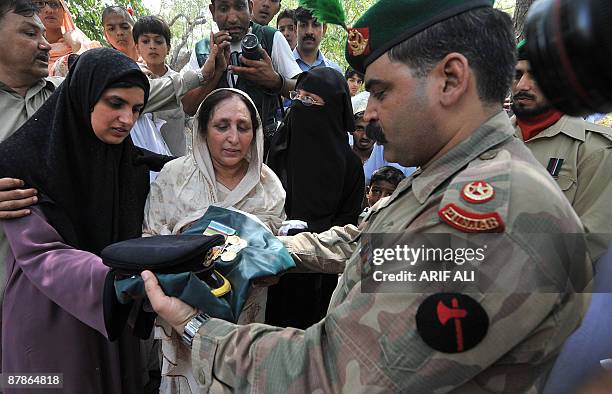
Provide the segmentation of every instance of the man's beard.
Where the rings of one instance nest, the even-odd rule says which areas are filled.
[[[553,108],[549,103],[544,104],[531,108],[524,108],[519,105],[515,104],[514,100],[522,97],[531,99],[535,101],[535,96],[530,95],[522,93],[518,93],[517,95],[513,97],[513,101],[511,105],[511,109],[516,116],[521,119],[526,119],[534,117],[545,113],[549,111]]]
[[[384,144],[388,142],[381,127],[379,123],[373,122],[371,122],[367,124],[366,129],[366,134],[368,138],[375,141],[378,145]]]

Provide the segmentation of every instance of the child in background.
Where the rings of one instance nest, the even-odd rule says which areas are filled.
[[[177,73],[166,64],[166,60],[171,48],[171,35],[170,28],[164,20],[156,16],[146,16],[138,19],[133,28],[132,34],[137,50],[150,73],[148,77],[152,79],[166,76],[170,76]],[[185,116],[182,107],[173,110],[159,111],[152,114],[152,119],[157,125],[159,120],[166,122],[160,127],[161,134],[172,155],[177,156],[184,156],[186,151]]]
[[[360,73],[350,67],[348,67],[345,73],[345,78],[349,87],[351,97],[355,96],[359,91],[362,85],[364,80],[364,76]]]
[[[374,172],[371,178],[370,183],[366,190],[366,194],[367,206],[361,214],[359,218],[361,222],[368,212],[370,208],[380,200],[393,194],[399,183],[406,177],[402,171],[394,167],[388,166],[384,166]]]
[[[104,37],[111,46],[137,62],[142,71],[147,75],[151,73],[142,59],[139,55],[134,40],[133,34],[134,20],[129,12],[124,8],[117,6],[110,6],[105,8],[102,14],[102,21],[104,32]],[[130,132],[131,139],[135,145],[157,154],[171,156],[172,154],[161,133],[160,129],[163,123],[161,119],[154,120],[152,113],[147,113],[140,116]],[[157,173],[151,171],[150,176],[151,183],[155,180]]]
[[[132,35],[132,29],[134,25],[134,20],[129,12],[124,8],[117,6],[110,6],[105,8],[102,14],[102,22],[105,40],[115,49],[118,50],[137,62],[140,61],[138,54]]]

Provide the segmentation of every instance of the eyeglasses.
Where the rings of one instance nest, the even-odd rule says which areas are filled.
[[[61,4],[59,2],[53,1],[41,1],[37,0],[32,3],[40,10],[42,10],[47,4],[52,10],[56,10],[62,8]]]
[[[312,97],[307,95],[305,96],[301,96],[299,92],[295,91],[289,91],[289,96],[291,100],[298,100],[302,102],[305,106],[310,106],[314,105],[323,106],[326,104],[317,101],[317,100]]]

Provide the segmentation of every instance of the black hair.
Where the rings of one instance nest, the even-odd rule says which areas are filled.
[[[132,26],[134,26],[134,19],[126,9],[122,7],[118,6],[108,6],[103,10],[101,19],[103,26],[106,18],[112,15],[117,15],[121,16]]]
[[[406,177],[403,172],[396,168],[391,166],[385,166],[380,168],[373,173],[371,177],[369,186],[371,187],[375,182],[381,181],[385,181],[390,183],[396,187]]]
[[[297,23],[295,12],[295,10],[291,9],[285,9],[278,14],[276,24],[278,28],[278,26],[279,20],[284,19],[290,19],[292,20],[294,25],[298,24]]]
[[[73,53],[68,56],[67,63],[69,69],[71,68],[73,64],[77,61],[80,55],[78,54]]]
[[[31,17],[37,13],[38,13],[38,8],[33,4],[32,0],[2,0],[0,3],[0,21],[10,12],[26,17]]]
[[[511,86],[516,60],[515,39],[512,26],[512,21],[507,13],[492,8],[484,7],[471,10],[450,18],[434,25],[393,47],[388,53],[390,60],[401,62],[415,70],[415,76],[421,78],[427,76],[436,65],[440,61],[447,55],[453,52],[461,53],[465,56],[476,76],[478,95],[483,102],[494,104],[502,104]]]
[[[257,111],[251,101],[241,94],[230,90],[220,90],[213,93],[208,97],[200,110],[198,118],[200,131],[199,129],[198,132],[205,133],[212,114],[216,107],[223,101],[234,96],[240,98],[246,105],[249,111],[252,124],[252,128],[254,136],[256,135],[256,131],[260,125],[258,120]]]
[[[135,24],[132,32],[135,44],[140,36],[146,34],[156,34],[164,37],[164,38],[169,48],[171,45],[171,35],[170,28],[166,22],[162,18],[155,16],[146,16],[138,19]]]
[[[356,70],[349,66],[345,72],[345,79],[347,80],[352,77],[355,76],[359,77],[363,82],[364,78],[364,75]]]
[[[302,7],[298,7],[295,11],[295,20],[298,22],[307,22],[312,19],[316,19],[313,15],[311,11],[307,9]]]

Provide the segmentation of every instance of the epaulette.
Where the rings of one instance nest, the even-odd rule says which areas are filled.
[[[611,142],[612,142],[612,129],[606,126],[592,123],[588,122],[585,121],[585,130],[588,131],[596,133]]]
[[[438,213],[440,220],[452,227],[462,232],[473,233],[485,233],[504,232],[508,215],[511,176],[510,153],[502,150],[490,150],[480,155],[478,159],[471,162],[468,167],[453,178],[443,196]]]

